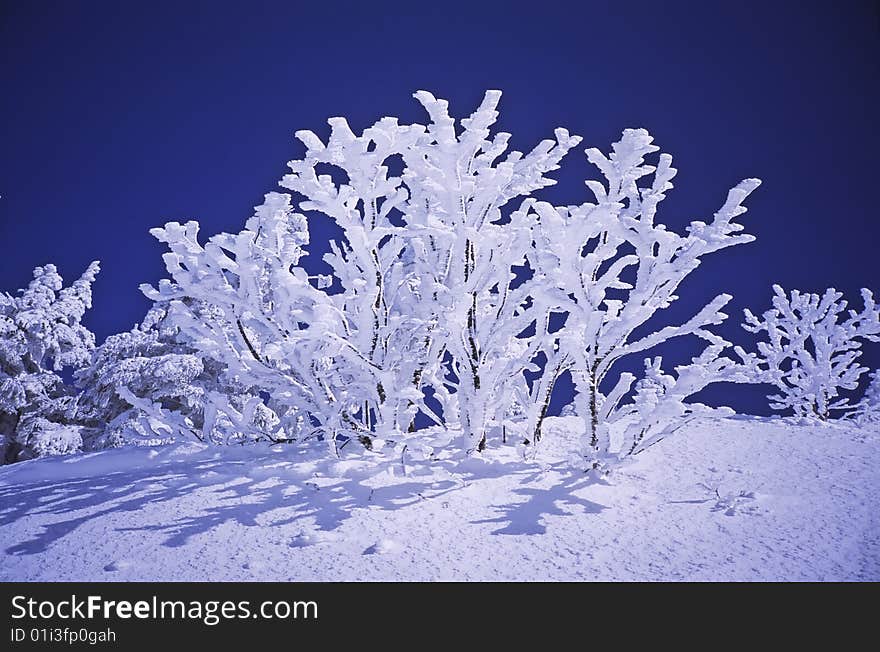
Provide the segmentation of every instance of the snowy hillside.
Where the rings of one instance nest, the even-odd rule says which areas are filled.
[[[590,482],[584,473],[569,471],[563,461],[579,419],[548,419],[544,446],[535,460],[524,462],[512,446],[465,458],[462,453],[443,453],[434,460],[345,447],[339,460],[327,458],[325,446],[214,447],[192,444],[128,448],[23,462],[0,468],[0,520],[3,529],[1,580],[650,580],[880,580],[880,431],[740,418],[692,423],[672,440],[663,440],[615,471],[609,483]]]

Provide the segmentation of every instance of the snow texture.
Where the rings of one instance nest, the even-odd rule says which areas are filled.
[[[450,454],[431,459],[345,447],[339,460],[327,458],[324,447],[257,444],[247,447],[215,447],[194,443],[155,448],[133,447],[25,462],[0,468],[0,520],[4,531],[0,580],[168,580],[344,581],[479,580],[880,580],[880,430],[836,425],[797,426],[778,419],[696,420],[616,470],[609,481],[597,482],[563,463],[570,447],[579,445],[581,419],[547,418],[544,448],[528,463],[505,447],[466,459]]]

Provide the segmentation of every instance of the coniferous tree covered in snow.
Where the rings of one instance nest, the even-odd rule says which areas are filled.
[[[277,419],[255,394],[229,380],[215,360],[202,358],[168,317],[168,305],[160,302],[154,305],[141,323],[130,331],[110,336],[93,354],[90,364],[76,373],[76,383],[81,392],[77,412],[78,419],[84,426],[84,449],[98,449],[132,443],[167,441],[183,435],[191,435],[203,441],[239,441],[243,439],[271,438],[273,424]],[[242,424],[240,411],[249,403],[251,415]],[[194,313],[210,315],[211,307],[193,306]]]
[[[751,333],[764,334],[767,339],[757,343],[757,353],[747,354],[738,347],[739,354],[750,359],[757,365],[757,380],[774,384],[779,393],[769,396],[772,408],[779,410],[791,409],[796,416],[824,421],[836,414],[845,413],[854,409],[849,398],[840,394],[841,390],[855,390],[860,378],[868,369],[858,364],[863,341],[880,341],[880,312],[869,289],[862,289],[863,308],[860,312],[849,310],[841,292],[829,287],[822,295],[792,290],[790,296],[779,285],[774,285],[773,307],[758,317],[746,309],[744,328]]]
[[[80,430],[75,421],[76,395],[63,381],[58,373],[64,369],[76,369],[88,363],[95,344],[95,337],[80,321],[92,302],[91,286],[99,270],[99,264],[93,261],[78,280],[66,288],[55,266],[51,264],[36,268],[29,286],[17,298],[5,293],[0,294],[0,450],[6,463],[40,455],[69,453],[79,449],[81,442]]]

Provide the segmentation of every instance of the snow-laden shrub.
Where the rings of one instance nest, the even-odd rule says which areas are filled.
[[[424,91],[414,95],[428,112],[428,125],[405,125],[386,117],[358,134],[341,118],[332,118],[326,141],[309,131],[296,132],[307,151],[280,183],[295,194],[269,193],[240,233],[214,235],[201,245],[196,222],[168,224],[151,232],[170,247],[164,258],[171,279],[142,288],[149,298],[169,304],[169,317],[202,359],[222,366],[241,383],[271,397],[288,432],[303,438],[319,434],[332,444],[352,437],[369,449],[374,437],[412,438],[417,414],[447,429],[460,429],[465,450],[479,450],[515,430],[518,442],[537,442],[557,380],[567,371],[575,378],[577,412],[585,421],[584,464],[591,469],[643,450],[693,415],[727,414],[686,400],[711,382],[750,380],[745,367],[722,355],[727,343],[708,329],[727,317],[720,310],[731,298],[723,293],[684,323],[637,338],[632,335],[675,300],[678,286],[706,254],[753,240],[734,219],[746,210],[741,203],[759,182],[751,178],[736,186],[710,222],[693,222],[683,236],[656,222],[656,212],[676,173],[666,153],[653,165],[645,160],[658,149],[644,130],[626,130],[609,157],[592,148],[586,152],[606,180],[586,182],[596,201],[558,208],[532,198],[534,192],[555,182],[546,176],[581,139],[561,128],[527,154],[507,151],[510,134],[493,132],[500,92],[490,90],[474,114],[456,124],[445,102]],[[688,334],[708,341],[706,351],[670,375],[662,371],[659,359],[649,361],[643,377],[618,371],[617,361]],[[344,233],[324,258],[333,274],[312,276],[300,265],[309,244],[307,212],[320,213],[334,221]],[[623,448],[611,448],[610,428],[616,424],[628,433]],[[563,327],[550,327],[553,315],[565,315]],[[210,316],[194,306],[211,306]]]
[[[577,417],[577,410],[574,401],[565,405],[560,411],[560,417]]]
[[[849,397],[841,396],[841,390],[854,390],[866,368],[858,364],[862,343],[866,341],[880,341],[880,312],[869,289],[862,289],[863,308],[860,312],[849,310],[841,292],[829,287],[822,295],[792,290],[789,296],[781,286],[774,285],[773,307],[758,317],[746,309],[743,328],[752,333],[765,334],[766,340],[757,342],[757,353],[739,352],[757,365],[759,381],[774,384],[779,393],[768,396],[772,408],[776,410],[792,410],[797,417],[824,421],[854,409]]]
[[[728,416],[735,414],[732,409],[725,407],[716,408],[686,400],[712,383],[724,381],[729,382],[752,382],[751,369],[719,354],[728,343],[720,342],[709,346],[688,364],[675,367],[675,377],[664,373],[661,367],[662,359],[657,357],[645,361],[645,375],[636,382],[632,402],[616,408],[612,418],[606,422],[610,425],[618,421],[625,427],[617,458],[639,453],[663,438],[673,433],[697,418]]]
[[[66,288],[55,266],[51,264],[34,269],[32,282],[16,296],[0,292],[0,434],[2,438],[2,458],[6,463],[46,454],[75,451],[81,443],[74,429],[66,427],[75,425],[75,394],[63,382],[58,372],[66,368],[77,368],[88,363],[95,341],[94,336],[80,321],[91,304],[91,286],[99,270],[98,262],[93,262],[78,280]]]
[[[18,460],[55,455],[65,455],[80,451],[83,445],[82,432],[82,427],[77,425],[63,424],[50,421],[42,417],[24,418],[17,431],[17,440],[27,443],[19,453]]]
[[[311,277],[298,264],[308,240],[306,216],[295,211],[290,196],[271,192],[241,233],[212,236],[204,247],[197,242],[198,225],[170,223],[152,233],[171,247],[164,260],[173,280],[144,290],[151,299],[170,301],[181,328],[202,351],[301,416],[305,430],[323,432],[332,443],[338,433],[368,440],[371,433],[408,432],[418,411],[438,424],[462,427],[468,449],[483,445],[490,422],[498,422],[512,396],[508,386],[529,364],[534,352],[531,339],[517,337],[533,320],[522,306],[530,295],[526,287],[514,288],[511,266],[523,262],[531,241],[528,224],[503,225],[501,208],[513,199],[554,182],[545,176],[580,139],[561,129],[526,155],[516,151],[499,160],[507,148],[508,134],[489,135],[500,93],[490,91],[477,111],[456,129],[445,102],[423,92],[415,94],[432,118],[428,126],[403,124],[386,117],[357,136],[342,117],[330,119],[331,133],[326,144],[308,130],[296,133],[307,147],[306,158],[293,162],[282,184],[303,198],[299,210],[320,212],[337,222],[345,235],[325,258],[334,271],[333,278]],[[219,319],[207,321],[187,308],[186,299],[208,302],[219,310]],[[345,173],[346,182],[336,182],[330,174],[318,174],[319,166],[333,166]],[[332,280],[342,291],[331,295],[326,289]],[[424,399],[428,387],[440,409]],[[389,175],[390,167],[403,165],[401,175]]]

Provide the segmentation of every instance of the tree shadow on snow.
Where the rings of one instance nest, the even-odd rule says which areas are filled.
[[[501,514],[496,518],[473,521],[473,523],[501,523],[505,525],[491,533],[497,535],[540,535],[546,533],[545,517],[553,515],[568,516],[576,512],[584,514],[596,514],[607,508],[602,505],[577,496],[573,493],[597,482],[581,472],[558,469],[562,476],[560,481],[547,488],[533,487],[524,487],[513,490],[515,495],[526,497],[523,501],[497,506],[495,509]],[[535,474],[522,480],[520,484],[530,484],[541,474]]]
[[[4,549],[8,555],[28,555],[40,553],[85,524],[123,512],[146,510],[153,522],[137,527],[118,527],[117,532],[150,531],[168,534],[162,544],[169,547],[183,546],[193,537],[230,523],[251,527],[282,526],[310,519],[309,529],[332,531],[350,517],[353,508],[368,507],[391,510],[401,508],[424,499],[424,493],[430,488],[434,497],[462,485],[451,480],[431,482],[402,482],[373,489],[361,481],[366,478],[334,477],[333,484],[320,487],[306,475],[293,473],[285,468],[259,468],[253,473],[254,459],[250,464],[228,459],[205,461],[194,467],[192,462],[171,462],[93,477],[42,481],[22,486],[0,486],[0,524],[7,538],[11,532],[9,525],[27,516],[58,515],[61,519],[41,526],[41,531],[25,541],[13,542]],[[190,496],[199,490],[198,505],[186,504],[187,514],[181,515],[173,501]]]
[[[474,460],[434,461],[429,466],[434,469],[446,467],[449,479],[420,479],[417,473],[373,489],[366,481],[380,469],[338,475],[323,475],[320,487],[314,475],[315,468],[300,470],[285,457],[256,456],[244,459],[171,460],[85,478],[38,481],[22,485],[0,486],[0,523],[7,541],[6,554],[21,556],[41,553],[79,528],[100,519],[108,519],[108,529],[113,528],[113,517],[118,513],[143,511],[140,525],[131,526],[131,519],[120,519],[127,527],[115,527],[115,533],[154,532],[166,535],[161,545],[173,548],[183,546],[192,538],[231,523],[248,527],[277,527],[303,522],[303,531],[334,531],[348,519],[355,508],[395,510],[466,487],[474,481],[509,475],[522,477],[513,494],[525,500],[497,507],[499,517],[473,523],[504,523],[494,534],[544,534],[544,518],[549,515],[567,515],[574,512],[597,513],[605,507],[574,495],[576,491],[593,483],[586,475],[557,468],[550,470],[560,480],[548,488],[529,486],[539,479],[545,480],[547,471],[523,462]],[[60,517],[51,523],[41,523],[40,531],[24,541],[10,541],[12,523],[29,516]],[[411,471],[419,471],[417,464],[407,463]]]

